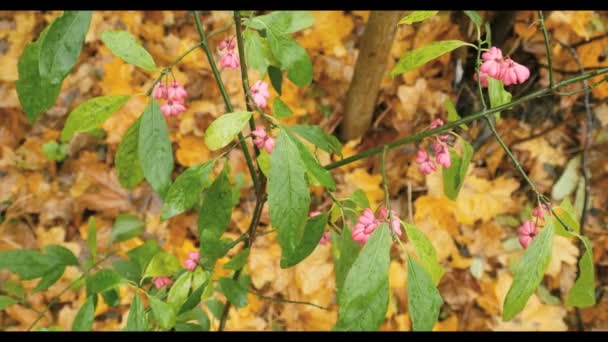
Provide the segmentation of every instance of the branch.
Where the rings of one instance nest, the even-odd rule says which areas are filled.
[[[544,22],[544,17],[542,11],[538,11],[539,21],[540,26],[543,33],[546,48],[548,65],[549,72],[550,86],[549,86],[552,90],[554,87],[554,79],[552,63],[552,56],[548,34]]]

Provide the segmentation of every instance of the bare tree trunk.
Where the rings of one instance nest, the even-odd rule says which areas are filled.
[[[361,40],[359,53],[354,71],[354,75],[347,93],[344,116],[340,129],[340,138],[345,141],[360,137],[370,126],[375,105],[382,79],[385,75],[388,58],[396,32],[398,22],[404,15],[405,11],[372,11],[366,25],[364,34]]]

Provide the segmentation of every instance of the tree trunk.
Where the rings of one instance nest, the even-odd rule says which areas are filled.
[[[344,116],[340,129],[340,138],[345,141],[357,138],[364,134],[371,124],[373,113],[382,79],[385,75],[388,58],[394,39],[399,20],[403,17],[405,11],[372,11],[366,25],[364,33],[360,43],[360,48],[351,83],[347,93]]]

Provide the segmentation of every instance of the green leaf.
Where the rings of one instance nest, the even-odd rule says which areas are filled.
[[[289,80],[299,87],[303,87],[307,86],[312,82],[313,74],[313,67],[310,57],[305,49],[289,36],[269,29],[268,31],[267,29],[269,46],[274,56],[278,59],[281,64],[281,66],[287,70],[287,75]]]
[[[502,317],[504,321],[509,321],[519,313],[525,306],[529,298],[534,292],[542,280],[546,269],[550,261],[551,256],[554,228],[552,221],[549,220],[538,236],[534,239],[529,247],[524,252],[514,271],[513,282],[508,292],[504,301]]]
[[[482,26],[483,22],[483,20],[482,18],[477,11],[470,10],[472,11],[463,11],[471,20],[474,24],[478,27]]]
[[[266,40],[262,39],[256,30],[246,30],[243,32],[244,46],[246,56],[247,66],[256,70],[260,73],[260,78],[263,79],[270,64],[269,58],[272,58],[272,54]]]
[[[199,165],[195,166],[189,168],[179,175],[169,189],[165,198],[162,210],[161,220],[165,220],[191,209],[199,200],[201,194],[210,184],[209,176],[215,164],[215,159],[214,159]]]
[[[110,237],[110,243],[115,242],[120,242],[125,241],[138,236],[145,230],[145,222],[142,221],[137,217],[133,215],[119,215],[116,219],[113,225],[112,230]]]
[[[270,167],[270,155],[264,150],[266,149],[262,149],[257,159],[259,168],[267,178]]]
[[[574,205],[576,216],[579,219],[582,215],[585,199],[586,194],[585,187],[585,179],[582,177],[580,177],[575,196]]]
[[[56,264],[68,266],[69,265],[78,266],[79,264],[78,258],[68,249],[62,246],[56,245],[49,245],[44,247],[45,251],[46,251],[48,256],[53,259]]]
[[[72,326],[72,331],[91,331],[94,321],[95,307],[94,296],[89,296],[83,305],[79,310],[74,319]]]
[[[279,98],[281,97],[276,97],[273,101],[273,113],[275,117],[280,118],[290,117],[293,113],[289,107]]]
[[[18,303],[19,302],[15,299],[14,298],[2,295],[0,295],[0,311],[1,311],[14,304]]]
[[[391,239],[387,223],[382,223],[372,234],[353,264],[345,279],[344,286],[339,295],[339,305],[338,320],[334,329],[350,331],[373,331],[378,329],[384,320],[388,306],[389,298],[388,269],[389,271]]]
[[[147,331],[148,326],[145,313],[145,309],[140,297],[136,292],[130,307],[126,326],[124,331]]]
[[[504,85],[502,81],[493,78],[489,76],[487,77],[488,83],[488,92],[490,100],[491,108],[494,108],[508,103],[511,101],[512,95],[504,89]],[[500,117],[500,113],[496,113],[496,117],[498,118]]]
[[[67,145],[63,144],[58,144],[56,141],[52,140],[42,145],[42,150],[44,154],[49,160],[56,161],[63,161],[67,157],[68,153],[68,149]]]
[[[139,149],[138,147],[139,131],[141,118],[138,118],[129,128],[123,137],[118,147],[115,157],[115,162],[118,178],[122,186],[128,189],[132,189],[144,179],[144,174],[138,153]]]
[[[61,135],[61,142],[69,142],[77,132],[89,132],[101,126],[112,114],[120,109],[130,98],[130,96],[118,95],[112,95],[93,98],[81,104],[72,111],[68,117]]]
[[[410,25],[414,23],[423,21],[433,16],[439,12],[437,11],[413,11],[413,12],[409,14],[400,20],[399,24],[406,24]]]
[[[315,157],[310,151],[307,146],[294,136],[287,133],[292,142],[294,143],[299,151],[300,157],[306,168],[309,173],[317,183],[331,190],[335,190],[336,186],[332,176],[330,172],[321,166],[317,159]]]
[[[25,291],[22,284],[20,282],[12,280],[7,280],[1,285],[0,286],[0,290],[9,295],[21,299],[25,299]]]
[[[90,24],[92,15],[92,11],[65,11],[63,15],[54,20],[50,26],[47,33],[41,41],[39,64],[39,71],[41,78],[48,79],[53,84],[60,84],[78,60],[81,53],[82,46]]]
[[[342,156],[341,149],[342,151],[342,146],[338,139],[333,135],[327,133],[322,129],[318,126],[312,125],[295,125],[293,126],[288,126],[289,130],[293,131],[300,136],[313,144],[317,147],[326,152],[331,153],[335,153],[340,156]]]
[[[433,285],[437,286],[444,273],[444,271],[438,261],[436,251],[431,242],[414,224],[404,223],[408,239],[412,244],[419,261],[424,269],[431,277]]]
[[[217,320],[220,320],[224,309],[224,305],[223,303],[216,299],[211,299],[206,302],[207,307],[209,310]]]
[[[137,264],[140,270],[140,276],[142,271],[146,270],[149,264],[152,259],[161,249],[156,241],[152,240],[147,240],[144,244],[133,249],[127,252],[128,257]]]
[[[470,162],[474,153],[473,148],[468,142],[462,139],[463,145],[463,152],[462,157],[458,155],[454,149],[449,148],[451,160],[451,166],[448,168],[442,168],[443,185],[444,193],[449,199],[456,200],[460,190],[464,182]]]
[[[191,287],[192,279],[192,272],[184,272],[175,282],[171,287],[169,291],[167,300],[168,304],[172,306],[176,313],[186,301]]]
[[[561,299],[557,297],[552,295],[546,287],[541,284],[538,288],[536,294],[538,295],[542,302],[548,305],[561,305]]]
[[[165,252],[159,252],[152,258],[148,265],[144,274],[144,277],[162,277],[171,276],[178,272],[180,268],[180,265],[176,257],[172,254]]]
[[[283,77],[281,69],[273,65],[269,65],[268,68],[268,72],[271,83],[273,87],[277,92],[279,96],[282,95],[282,83]]]
[[[252,116],[252,112],[241,111],[239,112],[235,112],[224,114],[210,124],[205,133],[205,143],[210,150],[214,151],[224,147],[234,140],[237,135],[244,127]]]
[[[580,225],[576,215],[575,209],[572,206],[570,201],[567,196],[562,202],[558,208],[554,209],[560,220],[566,224],[573,232],[569,231],[567,227],[563,225],[559,220],[551,215],[545,212],[543,214],[546,220],[552,220],[555,227],[555,233],[566,238],[570,238],[579,234],[580,230]]]
[[[295,249],[290,251],[283,248],[283,252],[281,256],[280,267],[282,268],[286,268],[294,266],[299,263],[311,254],[315,249],[324,233],[325,228],[327,224],[328,216],[326,212],[324,214],[313,217],[308,220],[305,227],[303,238]]]
[[[132,34],[126,31],[116,31],[108,30],[101,33],[101,39],[112,52],[126,62],[134,65],[148,71],[154,71],[157,67],[151,55],[147,51],[136,39]]]
[[[141,275],[141,270],[138,265],[138,264],[133,261],[129,260],[117,260],[112,264],[112,268],[120,275],[125,278],[136,283],[139,283]]]
[[[39,60],[41,43],[48,31],[50,24],[41,34],[38,40],[34,43],[29,43],[25,48],[18,62],[18,70],[19,78],[15,83],[19,100],[30,123],[33,123],[39,116],[53,105],[59,93],[62,83],[54,84],[49,80],[41,77],[39,70]]]
[[[150,306],[152,310],[153,315],[158,322],[160,328],[164,330],[168,330],[172,328],[176,322],[176,313],[173,307],[157,298],[153,296],[148,295]]]
[[[63,274],[65,270],[65,266],[58,265],[45,274],[32,292],[33,295],[38,292],[43,291],[47,289],[54,284],[60,279]]]
[[[562,174],[558,180],[553,187],[551,195],[553,199],[558,201],[563,199],[571,194],[575,191],[578,184],[579,178],[579,170],[581,162],[581,158],[579,154],[577,156],[569,160]]]
[[[108,269],[103,269],[90,276],[86,278],[87,294],[93,294],[100,293],[113,288],[118,285],[122,282],[122,277],[116,271]]]
[[[593,258],[592,245],[588,238],[583,236],[581,239],[585,246],[585,251],[578,264],[579,270],[579,275],[569,293],[567,300],[567,305],[575,307],[584,308],[592,306],[596,304],[595,287],[595,272]]]
[[[97,257],[97,232],[96,221],[94,216],[90,216],[88,223],[87,238],[87,246],[92,260],[95,261]]]
[[[14,273],[18,274],[21,280],[29,280],[41,277],[51,271],[57,264],[54,258],[44,255],[37,251],[26,249],[20,249],[0,252],[0,269],[7,269]]]
[[[258,16],[247,22],[247,25],[255,29],[260,30],[265,29],[269,26],[273,26],[277,22],[281,22],[281,32],[286,34],[296,32],[307,28],[313,25],[314,21],[314,17],[310,12],[304,11],[274,11],[269,14]]]
[[[238,308],[247,306],[247,290],[240,287],[238,283],[231,278],[223,277],[219,279],[220,291],[225,295],[229,302]]]
[[[391,78],[401,74],[407,72],[425,64],[430,61],[439,57],[451,51],[464,45],[469,45],[468,43],[458,40],[447,40],[443,41],[437,41],[425,46],[405,53],[390,73]]]
[[[249,256],[250,250],[248,247],[240,252],[230,260],[230,261],[223,265],[223,268],[226,269],[237,270],[243,268],[246,263]]]
[[[188,297],[180,309],[178,314],[181,314],[193,309],[201,302],[201,298],[205,289],[206,289],[208,285],[208,281],[206,279],[204,283],[197,287],[195,285],[193,280],[192,284],[192,288],[196,288]],[[200,268],[196,269],[200,271]],[[194,281],[194,276],[193,279]]]
[[[204,198],[203,203],[199,212],[198,226],[199,230],[199,236],[205,230],[211,232],[216,239],[219,239],[225,231],[230,221],[232,209],[232,193],[231,186],[228,174],[227,162],[222,171],[211,185],[207,191]]]
[[[421,266],[412,258],[408,255],[407,278],[408,308],[412,323],[413,331],[431,331],[438,318],[440,309],[443,301],[438,290],[435,286],[430,276],[425,269]]]
[[[272,226],[276,228],[279,243],[284,250],[294,250],[302,238],[310,204],[310,196],[306,178],[306,168],[300,156],[299,150],[287,133],[281,129],[275,147],[270,157],[271,163],[268,178],[268,196],[269,210]]]
[[[455,106],[449,97],[447,97],[444,103],[444,107],[446,108],[447,114],[447,121],[450,122],[456,121],[461,119],[461,118],[457,111]],[[468,130],[468,127],[464,124],[460,124],[462,125],[458,126],[464,130]]]
[[[336,278],[336,291],[338,300],[340,300],[344,282],[349,271],[356,259],[360,249],[360,245],[352,239],[352,233],[349,228],[345,226],[343,229],[342,233],[338,238],[338,243],[334,245],[337,247],[334,251],[334,266]]]
[[[156,101],[152,98],[150,103],[142,115],[139,129],[138,146],[138,154],[145,178],[156,192],[163,198],[171,184],[171,175],[174,165],[171,142],[169,138],[168,129],[164,118]]]
[[[104,301],[107,305],[111,307],[115,307],[119,305],[120,303],[120,299],[118,291],[114,288],[113,288],[100,293]]]

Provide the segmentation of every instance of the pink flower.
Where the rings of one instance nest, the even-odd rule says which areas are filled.
[[[366,208],[363,213],[358,219],[358,223],[356,224],[354,229],[352,233],[352,239],[360,243],[363,244],[368,240],[370,236],[380,223],[375,217],[373,213],[370,208]]]
[[[436,167],[435,163],[431,160],[430,161],[429,156],[427,152],[422,149],[420,149],[417,153],[415,161],[416,161],[416,163],[420,164],[419,169],[423,174],[427,175],[432,173],[436,171]]]
[[[507,58],[504,63],[504,65],[500,77],[506,87],[513,84],[520,84],[526,81],[530,77],[530,72],[528,68],[520,64],[515,62],[511,59]]]
[[[451,160],[449,151],[446,144],[437,142],[436,142],[434,143],[433,144],[433,148],[436,158],[437,163],[438,163],[448,169],[451,165]]]
[[[198,262],[200,259],[200,253],[198,251],[188,252],[188,258],[198,263]]]
[[[331,239],[331,235],[329,231],[326,231],[322,236],[320,242],[319,240],[319,244],[324,245],[328,244],[329,243]]]
[[[183,103],[183,102],[187,96],[187,92],[186,91],[177,81],[173,81],[171,85],[168,87],[167,92],[167,97],[169,101],[173,101]]]
[[[229,51],[222,55],[220,59],[220,64],[223,69],[235,69],[240,67],[240,61],[238,56],[235,52]]]
[[[436,119],[431,122],[430,129],[434,129],[443,125],[444,123],[442,119],[438,118],[439,119]]]
[[[486,73],[482,72],[480,72],[481,82],[482,87],[487,88],[488,86],[488,82],[489,82],[487,78],[488,76]],[[477,73],[475,73],[474,76],[474,80],[477,81]]]
[[[156,87],[154,91],[154,98],[158,100],[165,99],[167,98],[167,87],[161,82],[159,82]]]
[[[267,83],[260,80],[257,80],[251,88],[251,92],[254,100],[259,107],[262,108],[266,108],[267,104],[267,100],[269,96],[268,85]]]
[[[396,236],[401,236],[402,232],[400,222],[397,213],[393,210],[391,210],[392,222],[390,226],[394,234],[398,235]],[[388,212],[386,208],[382,208],[379,213],[382,221],[387,222],[388,222],[389,217]]]
[[[491,47],[489,51],[482,54],[482,58],[484,61],[480,68],[480,72],[485,73],[490,76],[497,79],[500,78],[501,72],[503,68],[503,58],[502,51],[495,47]]]
[[[544,220],[544,213],[542,212],[546,212],[549,216],[550,215],[552,214],[550,208],[546,205],[545,204],[541,204],[532,211],[532,216],[535,217],[536,217],[541,220]]]
[[[158,278],[154,278],[153,281],[154,284],[157,289],[160,289],[165,286],[168,286],[172,284],[172,280],[166,277],[156,277]]]
[[[235,41],[232,39],[225,39],[227,40],[223,40],[219,43],[218,48],[221,50],[226,50],[224,49],[233,50],[236,46]]]
[[[254,137],[253,143],[260,149],[265,149],[267,153],[271,153],[275,145],[275,141],[273,137],[268,136],[266,132],[264,127],[257,127],[256,130],[252,131],[252,134]]]
[[[321,212],[319,211],[313,211],[309,213],[309,218],[315,217],[316,216],[321,215]]]
[[[200,259],[200,253],[197,251],[193,251],[188,253],[188,259],[184,261],[185,268],[189,270],[189,271],[193,271],[196,267]]]
[[[172,116],[176,116],[186,110],[186,108],[182,103],[169,100],[169,101],[161,106],[161,111],[166,118]]]
[[[518,229],[519,241],[523,248],[526,249],[538,233],[538,230],[535,223],[530,220],[526,220]]]

